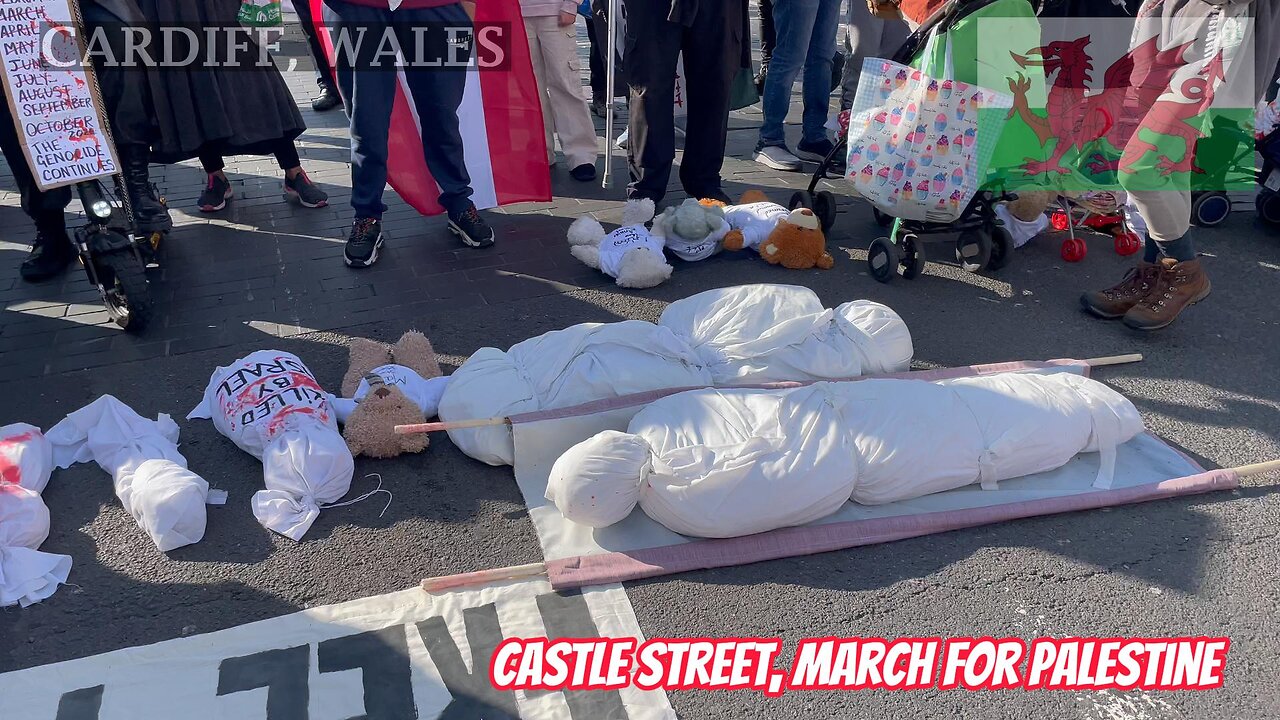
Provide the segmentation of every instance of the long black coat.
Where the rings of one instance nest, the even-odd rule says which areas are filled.
[[[270,153],[281,140],[291,141],[305,130],[305,123],[279,71],[274,65],[253,70],[208,67],[198,64],[191,67],[164,67],[145,72],[150,118],[119,117],[118,125],[137,128],[142,121],[149,125],[153,162],[174,162],[191,158],[205,152],[225,155]],[[80,0],[98,4],[125,23],[152,26],[177,25],[192,28],[207,26],[235,27],[240,0]],[[139,110],[129,102],[122,107],[135,115]],[[257,57],[256,48],[245,57]]]

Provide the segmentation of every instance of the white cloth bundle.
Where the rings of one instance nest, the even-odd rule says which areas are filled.
[[[208,483],[187,468],[187,461],[177,448],[179,428],[168,414],[160,414],[155,421],[144,418],[114,396],[105,395],[70,414],[50,430],[47,436],[54,449],[54,461],[59,468],[66,468],[75,463],[92,461],[112,476],[116,494],[125,509],[163,553],[199,541],[206,530],[206,504],[209,493]]]
[[[691,349],[667,328],[641,321],[625,321],[610,324],[588,323],[550,332],[518,343],[505,352],[494,348],[481,348],[453,374],[439,405],[439,415],[443,421],[498,417],[537,410],[571,406],[585,402],[666,387],[700,387],[711,383],[710,376]],[[514,464],[514,449],[509,429],[502,426],[476,429],[449,430],[450,439],[469,456],[493,465]]]
[[[763,284],[731,287],[703,292],[669,305],[657,325],[640,321],[577,325],[520,342],[507,351],[483,347],[454,372],[440,402],[439,415],[443,421],[482,419],[563,407],[650,390],[677,387],[834,379],[908,370],[913,353],[910,334],[900,317],[886,306],[860,299],[829,311],[808,287]],[[467,455],[493,465],[514,463],[514,448],[508,427],[448,430],[451,440]]]
[[[344,423],[370,390],[370,377],[374,379],[375,384],[398,387],[410,401],[417,406],[425,418],[431,418],[437,416],[440,400],[450,380],[450,376],[441,376],[425,379],[412,369],[398,364],[385,364],[370,371],[360,382],[352,398],[348,399],[328,396],[336,413],[338,422]]]
[[[896,312],[886,306],[867,300],[855,300],[828,310],[812,290],[800,286],[761,284],[730,287],[704,292],[668,305],[658,322],[688,343],[711,374],[714,385],[745,384],[768,382],[846,379],[864,375],[908,371],[914,350],[909,330]]]
[[[220,433],[263,463],[265,490],[256,492],[251,502],[254,515],[264,527],[299,541],[318,515],[321,508],[342,498],[349,490],[354,470],[353,458],[337,427],[335,413],[326,394],[305,364],[293,354],[274,350],[260,350],[214,371],[200,404],[187,417],[211,419]]]
[[[877,380],[817,384],[789,390],[709,389],[681,393],[653,402],[633,418],[626,433],[603,432],[571,448],[552,466],[546,495],[570,521],[599,528],[624,520],[637,503],[652,518],[675,532],[698,537],[732,537],[808,523],[835,512],[846,501],[878,505],[980,483],[989,488],[1001,481],[1058,468],[1081,452],[1101,452],[1102,466],[1096,486],[1109,487],[1116,447],[1144,430],[1141,419],[1131,402],[1100,383],[1072,374],[1043,375],[1011,373],[943,381]]]
[[[48,536],[50,521],[49,512],[40,495],[47,484],[53,468],[53,448],[37,427],[23,423],[0,427],[0,608],[18,604],[25,607],[51,596],[59,585],[67,581],[72,563],[70,556],[41,552],[37,549]]]

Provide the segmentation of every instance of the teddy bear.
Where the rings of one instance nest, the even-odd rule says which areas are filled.
[[[834,264],[833,257],[825,250],[825,240],[820,221],[814,212],[806,207],[788,211],[784,206],[769,201],[763,193],[757,190],[748,190],[741,198],[739,204],[725,208],[725,217],[731,228],[723,240],[724,249],[732,251],[753,247],[769,264],[779,264],[790,269],[831,268]]]
[[[661,235],[651,232],[643,225],[654,218],[655,208],[651,198],[627,200],[623,210],[622,226],[607,234],[598,221],[589,216],[580,217],[569,226],[568,237],[571,254],[588,266],[602,271],[615,278],[617,286],[631,288],[647,288],[657,286],[669,278],[673,269],[663,253],[664,239]]]
[[[383,458],[424,451],[428,444],[428,434],[398,435],[393,431],[396,425],[421,423],[437,414],[438,404],[450,378],[442,375],[435,353],[428,339],[421,332],[411,331],[406,333],[392,346],[361,338],[354,339],[349,350],[349,367],[342,383],[343,398],[334,398],[332,403],[338,418],[343,424],[343,435],[352,454]]]
[[[682,260],[689,261],[701,261],[721,251],[723,238],[731,229],[725,218],[723,203],[712,199],[699,200],[688,197],[678,206],[668,207],[653,221],[653,233],[664,238],[666,248]]]

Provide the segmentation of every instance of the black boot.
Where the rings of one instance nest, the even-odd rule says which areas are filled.
[[[324,112],[343,106],[343,101],[338,91],[325,81],[320,82],[320,94],[312,100],[312,107],[315,112]]]
[[[133,214],[135,232],[142,234],[167,231],[172,227],[172,221],[167,208],[159,199],[157,189],[149,182],[149,148],[139,145],[129,145],[120,147],[120,153],[125,183]]]
[[[64,220],[60,213],[56,220],[38,223],[36,237],[31,251],[20,267],[20,274],[23,279],[30,282],[40,282],[58,276],[74,258],[71,242],[67,234]]]

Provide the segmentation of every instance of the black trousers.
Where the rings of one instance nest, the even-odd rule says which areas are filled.
[[[40,191],[29,166],[10,111],[7,103],[0,103],[3,108],[3,114],[0,118],[0,145],[20,193],[22,210],[35,222],[38,229],[53,233],[65,229],[64,210],[71,199],[71,187],[62,187],[47,191]]]
[[[300,166],[300,157],[295,143],[288,139],[280,139],[274,143],[274,147],[271,152],[276,158],[281,170],[290,170]],[[208,175],[225,169],[224,157],[216,153],[203,153],[198,156],[203,169]]]
[[[309,0],[295,0],[293,6],[298,15],[300,28],[307,40],[313,60],[319,74],[319,83],[322,87],[326,87],[336,90],[337,84],[333,69],[326,57],[323,45],[318,33],[317,24],[318,19],[313,16]]]
[[[776,43],[776,33],[773,18],[773,0],[759,0],[759,20],[761,40],[760,46],[761,54],[761,67],[767,67]],[[855,3],[859,0],[851,0]]]
[[[683,50],[685,73],[685,97],[679,99],[687,109],[685,149],[680,168],[681,185],[690,196],[703,197],[721,192],[720,174],[725,150],[731,85],[742,64],[743,24],[743,3],[730,1],[700,2],[690,27],[668,21],[671,0],[624,0],[627,22],[624,62],[630,90],[630,115],[628,157],[631,180],[627,191],[631,198],[648,197],[657,202],[665,195],[675,155],[674,116],[676,61]]]
[[[147,70],[143,68],[107,67],[100,61],[95,68],[115,143],[119,151],[126,156],[131,152],[145,152],[158,136],[153,100]],[[87,30],[92,33],[100,27],[113,57],[126,57],[127,42],[125,28],[121,21],[108,10],[93,2],[81,2],[81,11]]]

